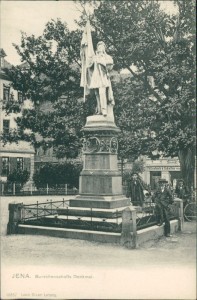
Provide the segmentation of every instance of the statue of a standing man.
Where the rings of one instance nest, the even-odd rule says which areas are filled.
[[[94,53],[89,25],[89,23],[87,23],[83,36],[81,46],[82,44],[81,53],[82,65],[81,84],[84,88],[84,97],[89,94],[90,90],[94,91],[97,101],[97,106],[96,113],[113,119],[113,114],[114,98],[109,75],[109,71],[111,71],[113,67],[113,60],[111,56],[107,54],[105,50],[105,46],[104,42],[100,41],[97,45],[96,53]]]

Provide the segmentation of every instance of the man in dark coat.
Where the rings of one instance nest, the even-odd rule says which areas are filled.
[[[189,196],[189,193],[187,187],[185,185],[183,180],[179,180],[175,190],[175,192],[178,198],[182,199],[183,201],[183,207],[185,207],[187,203],[187,200]]]
[[[146,189],[142,181],[139,177],[137,173],[133,173],[131,179],[130,183],[129,181],[127,196],[131,198],[131,201],[133,205],[138,206],[143,206],[144,200],[144,190],[146,190]]]
[[[170,235],[170,226],[169,211],[170,213],[169,205],[173,203],[173,198],[170,190],[166,187],[167,181],[164,179],[160,179],[158,183],[159,183],[159,187],[158,188],[154,194],[152,198],[152,199],[155,203],[155,213],[157,221],[157,225],[160,226],[164,223],[163,222],[165,223],[164,230],[165,236],[169,237]]]

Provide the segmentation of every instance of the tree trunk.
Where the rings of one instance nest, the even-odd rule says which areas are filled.
[[[184,181],[190,192],[191,190],[191,188],[194,187],[194,180],[195,162],[195,150],[191,148],[186,148],[188,149],[179,150],[178,157],[179,157],[180,165],[182,176],[182,178]]]

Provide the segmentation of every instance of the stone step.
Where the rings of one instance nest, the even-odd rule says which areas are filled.
[[[39,226],[31,225],[19,224],[17,233],[22,234],[41,235],[57,237],[63,238],[78,239],[104,243],[114,243],[121,244],[121,233],[98,231],[78,229],[50,227],[48,226]],[[146,243],[150,241],[157,240],[164,236],[164,225],[162,226],[154,226],[144,229],[137,231],[137,242],[138,246],[144,245]],[[178,220],[170,221],[171,229],[172,234],[178,231]]]
[[[113,209],[130,206],[130,200],[124,196],[119,196],[115,197],[111,196],[98,196],[80,195],[75,198],[76,199],[72,199],[69,201],[70,205],[68,206],[73,207],[91,208],[108,209]]]
[[[63,220],[68,221],[66,220],[79,221],[77,220],[81,221],[90,222],[98,223],[102,222],[109,223],[117,224],[118,225],[122,223],[122,217],[114,218],[115,219],[110,218],[94,217],[91,218],[89,215],[89,217],[85,216],[76,216],[68,215],[70,216],[60,215],[50,215],[45,217],[47,219],[59,220]]]
[[[57,210],[57,214],[59,215],[78,216],[82,216],[104,218],[113,218],[120,217],[122,216],[122,212],[126,207],[117,208],[113,209],[101,209],[103,208],[98,209],[94,208],[95,209],[80,207],[76,207],[78,208],[72,207],[69,207],[65,208],[58,208]]]
[[[104,243],[120,243],[121,235],[121,233],[105,232],[101,231],[85,230],[78,229],[64,228],[59,228],[44,226],[40,226],[26,225],[20,224],[18,227],[18,233],[21,234],[32,234],[39,235],[37,234],[50,236],[63,238],[78,239],[86,240]]]
[[[65,228],[72,229],[91,230],[95,231],[114,232],[121,232],[122,222],[122,218],[110,219],[99,218],[83,217],[71,216],[59,215],[61,216],[55,215],[48,215],[50,216],[45,216],[45,218],[37,219],[26,220],[24,224],[24,225],[39,226],[45,227],[46,226],[53,228]]]

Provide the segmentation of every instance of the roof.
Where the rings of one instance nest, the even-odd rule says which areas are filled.
[[[12,65],[4,59],[3,60],[3,65],[0,66],[0,79],[8,80],[9,82],[9,78],[5,71],[5,69],[11,69],[12,67]]]
[[[0,48],[0,57],[4,57],[7,56],[4,50],[2,49],[4,48]]]
[[[29,69],[29,64],[26,62],[24,62],[19,65],[18,66],[19,68],[24,69]]]
[[[9,62],[4,59],[4,68],[6,68],[10,69],[12,66]]]

